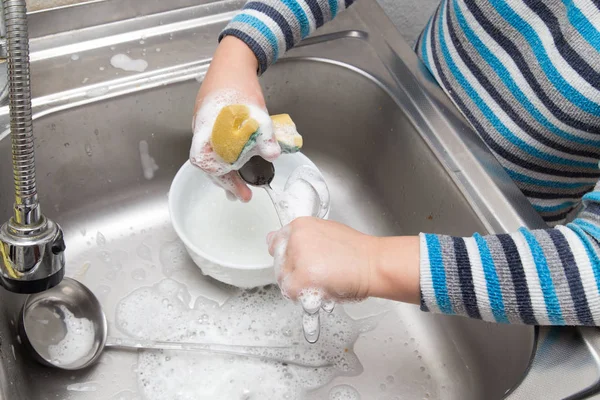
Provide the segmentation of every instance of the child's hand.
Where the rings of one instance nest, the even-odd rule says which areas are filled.
[[[339,223],[312,218],[298,218],[282,229],[269,235],[269,251],[274,258],[277,279],[283,294],[296,301],[302,289],[319,289],[327,299],[338,300],[352,300],[365,298],[371,295],[372,285],[378,279],[373,263],[376,250],[376,238],[361,233]]]
[[[194,136],[190,154],[191,162],[209,174],[215,182],[221,186],[231,195],[243,201],[249,201],[252,193],[236,172],[251,156],[259,155],[271,162],[280,155],[281,149],[273,134],[273,123],[266,110],[264,99],[257,77],[257,61],[253,52],[241,41],[233,37],[225,37],[219,45],[197,97],[193,122]],[[213,129],[217,123],[223,127],[220,140],[214,141]],[[251,135],[257,131],[261,132],[250,139]]]
[[[363,299],[367,297],[376,297],[418,304],[420,299],[419,281],[420,277],[419,236],[412,236],[379,238],[363,234],[339,223],[306,217],[297,219],[277,232],[271,233],[268,238],[269,250],[274,259],[276,277],[283,294],[296,301],[303,290],[316,289],[327,299],[338,301]]]

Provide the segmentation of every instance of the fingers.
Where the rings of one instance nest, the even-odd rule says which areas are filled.
[[[274,272],[277,282],[281,288],[284,280],[291,274],[293,267],[293,263],[287,263],[288,260],[286,256],[289,234],[289,228],[286,226],[278,231],[270,233],[267,237],[267,241],[269,252],[274,257]]]
[[[211,181],[225,190],[227,194],[227,198],[231,200],[237,199],[243,202],[247,202],[251,200],[252,196],[252,192],[239,175],[237,171],[233,171],[221,176],[215,176],[209,175]]]
[[[263,142],[259,149],[259,153],[261,157],[268,161],[272,162],[276,159],[281,155],[281,148],[275,137],[271,137]]]
[[[233,171],[229,173],[233,186],[233,193],[237,198],[243,202],[249,202],[252,197],[252,191],[242,179],[237,171]]]
[[[270,255],[274,257],[278,255],[284,255],[276,252],[279,250],[280,252],[280,246],[287,247],[287,243],[289,239],[290,230],[290,226],[287,225],[277,231],[271,232],[267,235],[267,242]]]

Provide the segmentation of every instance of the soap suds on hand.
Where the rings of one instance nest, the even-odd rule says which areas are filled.
[[[116,54],[111,58],[110,63],[114,68],[121,69],[125,71],[134,72],[143,72],[147,69],[148,65],[147,61],[140,59],[131,59],[128,55],[119,53],[121,54]]]
[[[281,150],[274,136],[272,120],[265,109],[255,106],[241,94],[233,90],[224,90],[213,94],[206,98],[198,112],[195,116],[193,125],[194,133],[190,154],[190,163],[215,176],[222,176],[233,170],[240,169],[252,156],[259,155],[268,160],[273,160],[279,155]],[[246,146],[235,162],[231,164],[226,162],[213,151],[210,144],[213,128],[222,108],[233,105],[246,105],[250,118],[258,123],[258,134],[255,139],[255,146]]]

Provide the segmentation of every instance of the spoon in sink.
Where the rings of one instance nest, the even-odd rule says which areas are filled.
[[[325,362],[304,362],[295,359],[295,348],[288,346],[255,346],[170,342],[108,337],[107,320],[100,303],[93,293],[85,286],[74,279],[64,278],[62,282],[53,288],[46,291],[28,296],[21,312],[18,329],[23,345],[37,361],[44,365],[66,370],[77,370],[85,368],[96,362],[106,347],[125,350],[165,350],[188,351],[207,354],[229,355],[254,358],[310,368],[327,367],[333,365]]]

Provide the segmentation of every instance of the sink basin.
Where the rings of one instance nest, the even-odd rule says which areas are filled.
[[[186,254],[170,225],[166,195],[177,169],[187,159],[191,138],[191,114],[196,92],[210,60],[218,32],[244,2],[238,0],[217,2],[179,0],[176,7],[165,2],[137,0],[104,0],[30,14],[32,75],[39,191],[45,213],[63,226],[67,245],[67,275],[83,282],[99,297],[107,314],[110,336],[128,335],[118,309],[131,294],[164,283],[182,289],[181,302],[186,308],[197,299],[222,306],[232,297],[258,298],[265,291],[245,293],[203,276]],[[371,234],[384,235],[416,234],[422,231],[464,235],[502,232],[521,226],[538,226],[542,223],[484,146],[438,88],[373,0],[363,0],[292,52],[261,79],[271,114],[290,112],[305,140],[305,153],[321,169],[329,185],[332,199],[330,218]],[[365,399],[501,399],[523,379],[532,359],[536,335],[533,327],[499,325],[420,312],[418,307],[374,299],[338,308],[337,312],[358,321],[369,318],[376,323],[358,334],[353,350],[362,366],[353,373],[325,380],[303,396],[309,399],[325,399],[342,385],[350,385]],[[96,365],[84,371],[62,372],[37,365],[24,353],[14,328],[24,297],[3,291],[0,303],[0,398],[15,400],[60,399],[154,399],[145,386],[149,382],[185,375],[184,369],[172,369],[174,377],[141,376],[140,361],[146,354],[133,352],[107,352]],[[0,140],[0,218],[8,219],[12,207],[9,139]],[[128,72],[110,66],[111,56],[121,53],[148,61],[149,68],[143,72]],[[159,169],[142,166],[140,151],[147,151]],[[0,127],[8,123],[6,106],[0,110]],[[182,392],[169,394],[167,399],[192,398]],[[254,398],[240,392],[234,398]],[[149,320],[167,311],[160,309]]]

